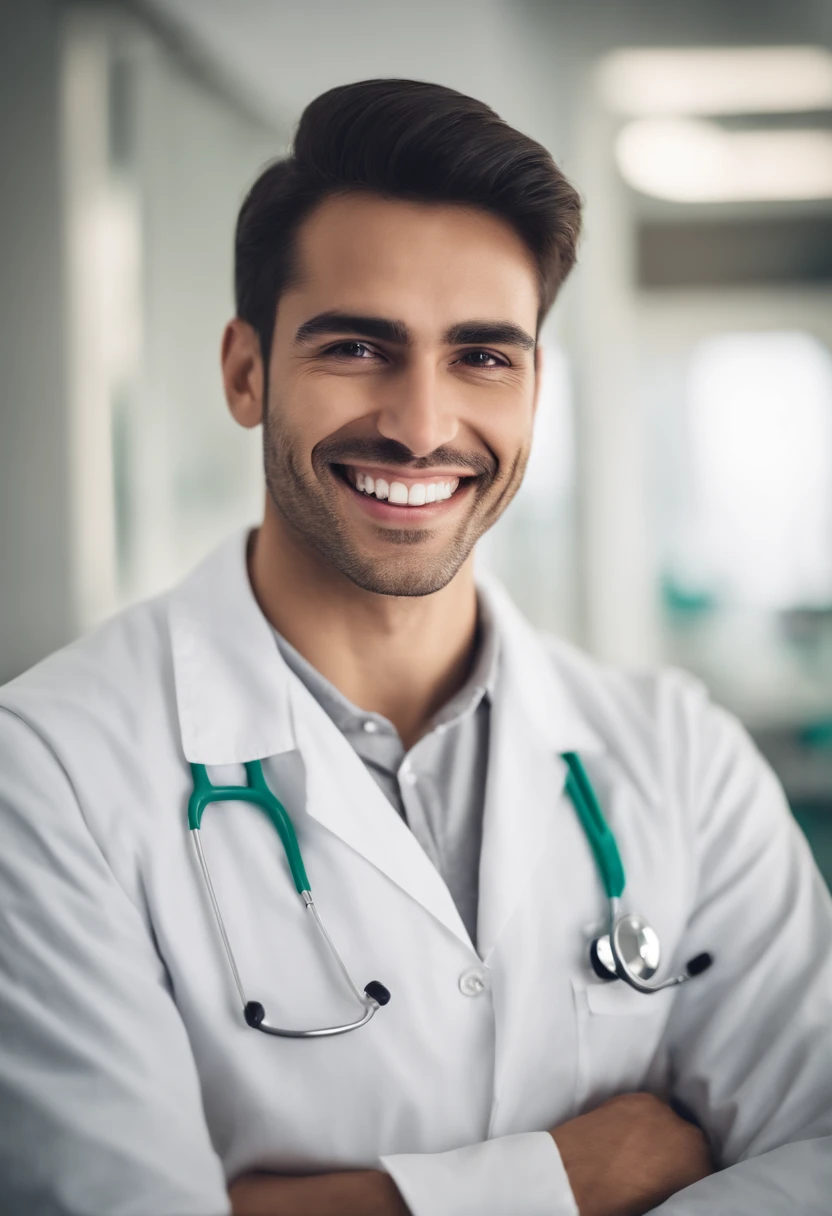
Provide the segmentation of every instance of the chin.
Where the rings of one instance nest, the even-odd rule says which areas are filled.
[[[466,553],[462,559],[448,560],[448,557],[422,560],[417,563],[410,560],[359,559],[337,563],[339,571],[356,586],[363,590],[374,594],[392,597],[425,597],[439,592],[452,581],[464,563]]]

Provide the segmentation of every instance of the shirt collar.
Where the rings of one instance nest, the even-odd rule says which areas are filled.
[[[184,756],[190,762],[210,764],[240,763],[293,750],[296,746],[289,701],[291,674],[250,586],[246,560],[248,528],[231,537],[170,593],[168,613],[177,705]],[[499,694],[512,696],[516,708],[556,751],[597,750],[602,745],[582,713],[570,682],[560,676],[541,639],[495,580],[478,578],[478,597],[485,628],[484,643],[466,687],[493,695],[499,675]]]

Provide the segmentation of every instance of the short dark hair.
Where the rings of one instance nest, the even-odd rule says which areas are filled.
[[[312,210],[329,195],[367,191],[387,198],[477,206],[509,222],[531,251],[539,272],[539,325],[575,261],[581,210],[580,198],[543,146],[509,126],[487,105],[444,86],[411,80],[376,79],[334,87],[313,100],[302,114],[289,157],[271,163],[253,184],[239,212],[235,238],[235,294],[237,315],[256,329],[264,361],[268,360],[278,300],[295,274],[294,249],[296,232]]]

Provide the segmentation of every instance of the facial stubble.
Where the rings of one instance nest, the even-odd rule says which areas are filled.
[[[273,402],[264,419],[263,431],[265,483],[271,502],[286,523],[320,559],[361,589],[380,595],[409,597],[431,595],[446,586],[462,567],[480,536],[493,525],[508,505],[521,483],[530,451],[527,444],[517,454],[505,476],[501,478],[496,459],[476,462],[479,470],[470,490],[471,507],[439,554],[419,552],[436,534],[435,528],[375,528],[380,542],[391,547],[390,556],[364,555],[350,535],[349,525],[339,501],[341,494],[332,470],[333,457],[350,445],[353,455],[360,454],[361,444],[319,443],[312,451],[310,471],[301,467],[281,418],[279,404]],[[410,462],[411,470],[422,462]]]

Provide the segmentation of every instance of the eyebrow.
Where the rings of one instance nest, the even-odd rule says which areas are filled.
[[[317,336],[348,333],[381,340],[404,346],[410,342],[410,333],[404,322],[385,318],[330,311],[315,315],[299,327],[294,338],[295,344],[301,344]],[[534,350],[536,346],[535,338],[522,328],[510,322],[500,321],[469,321],[452,325],[442,337],[446,345],[482,344],[492,343],[512,345],[527,350]]]
[[[409,340],[409,332],[403,322],[378,317],[366,316],[331,311],[318,314],[302,324],[296,332],[294,340],[296,344],[300,344],[314,337],[328,334],[349,333],[388,341],[400,345],[406,345]]]
[[[457,324],[449,328],[443,337],[447,345],[480,344],[487,344],[491,343],[516,346],[526,350],[534,350],[536,346],[536,339],[522,328],[510,322],[498,321],[471,321]]]

